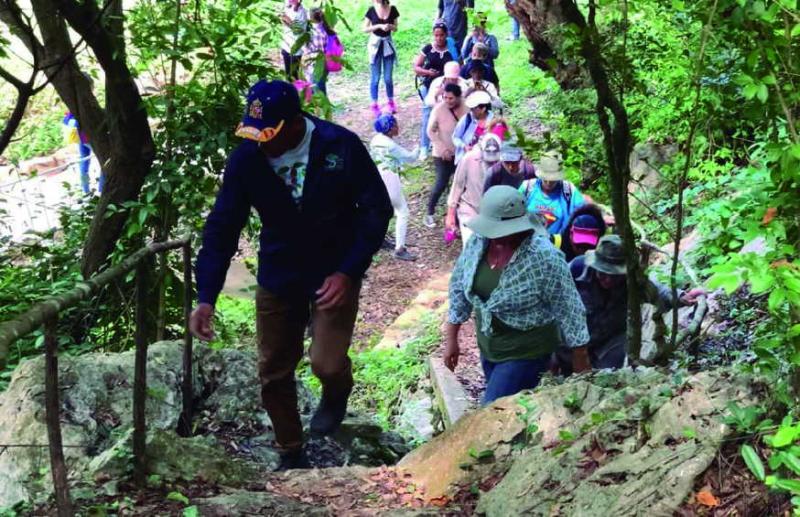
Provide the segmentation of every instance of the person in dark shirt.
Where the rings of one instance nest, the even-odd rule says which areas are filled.
[[[613,234],[600,238],[596,248],[576,257],[569,265],[570,272],[574,280],[586,311],[586,320],[590,336],[588,347],[589,358],[593,369],[622,368],[626,357],[627,307],[627,292],[626,269],[622,240],[619,236]],[[666,312],[674,308],[696,304],[698,297],[705,293],[699,288],[678,292],[678,299],[673,299],[671,289],[648,277],[644,285],[643,297],[646,302],[655,305],[660,313]],[[572,352],[562,345],[556,352],[556,360],[562,375],[572,374]]]
[[[386,110],[393,114],[398,111],[394,99],[393,70],[397,55],[395,44],[392,38],[392,33],[398,29],[398,19],[400,15],[396,7],[390,4],[390,0],[374,0],[374,5],[369,8],[365,15],[363,31],[370,34],[367,46],[370,62],[371,78],[370,82],[371,110],[375,118],[381,116],[381,109],[378,102],[378,93],[381,73],[383,73],[387,99]]]
[[[424,46],[416,57],[413,63],[414,72],[420,85],[418,91],[420,97],[423,101],[422,110],[422,117],[420,133],[420,159],[426,159],[430,150],[431,144],[430,139],[426,133],[432,107],[426,105],[424,101],[433,80],[443,74],[445,63],[457,60],[448,48],[447,42],[448,28],[443,22],[436,22],[433,27],[433,42]]]
[[[506,185],[518,189],[524,180],[532,179],[536,177],[534,165],[531,162],[523,158],[522,150],[508,143],[504,143],[501,152],[501,161],[490,168],[484,186],[484,192],[488,191],[491,187],[499,185]]]
[[[190,317],[190,331],[201,340],[212,340],[214,305],[223,286],[230,261],[238,247],[240,233],[254,207],[261,220],[256,317],[262,402],[271,420],[281,455],[280,469],[309,467],[298,410],[294,371],[304,352],[303,340],[310,318],[313,337],[310,352],[311,371],[322,381],[322,400],[310,423],[311,433],[324,436],[335,432],[344,417],[353,381],[348,350],[357,313],[361,280],[384,239],[393,211],[387,192],[376,167],[358,136],[343,128],[302,112],[297,91],[289,82],[260,80],[248,91],[245,115],[235,134],[246,139],[229,156],[221,189],[205,224],[202,247],[197,258],[196,273],[199,303]]]
[[[438,18],[443,19],[447,27],[448,31],[453,38],[458,50],[462,48],[468,29],[468,24],[466,10],[468,8],[474,8],[474,0],[439,0],[438,5]]]

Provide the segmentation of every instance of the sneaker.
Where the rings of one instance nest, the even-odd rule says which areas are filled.
[[[380,117],[382,112],[381,111],[380,107],[377,102],[373,102],[371,105],[371,110],[374,117],[376,118]]]
[[[418,158],[421,162],[422,161],[426,160],[428,157],[428,150],[424,148],[419,148]]]
[[[291,451],[280,454],[280,462],[275,470],[276,472],[289,470],[302,469],[310,469],[311,465],[305,451],[302,447],[294,451]]]
[[[417,256],[411,253],[404,247],[395,251],[393,255],[395,259],[406,261],[413,261],[417,260]]]
[[[397,107],[395,102],[393,99],[389,99],[387,104],[386,106],[388,110],[391,114],[396,114],[397,112]]]
[[[424,225],[429,228],[435,228],[436,224],[434,219],[434,215],[429,214],[425,216],[424,221]]]
[[[395,243],[391,240],[389,238],[385,238],[381,246],[381,249],[389,251],[391,251],[395,249]]]
[[[318,407],[310,422],[310,431],[313,436],[318,437],[331,435],[337,431],[346,414],[347,402],[347,397],[343,397],[336,400],[328,399],[323,395]]]

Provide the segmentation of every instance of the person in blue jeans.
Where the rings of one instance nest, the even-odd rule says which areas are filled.
[[[382,112],[379,102],[379,85],[382,71],[385,85],[387,101],[385,108],[388,113],[393,114],[397,113],[397,107],[394,100],[393,77],[393,67],[396,60],[396,48],[392,38],[392,33],[397,30],[399,13],[396,7],[391,5],[389,0],[374,0],[374,5],[367,10],[364,20],[363,31],[370,34],[368,42],[368,55],[370,60],[371,74],[370,90],[371,100],[371,110],[374,117],[379,117]]]
[[[513,41],[516,41],[520,39],[520,25],[518,21],[514,15],[510,13],[512,31],[512,35],[510,39]],[[516,4],[516,0],[507,0],[507,9],[508,11],[508,6],[512,6]]]
[[[474,313],[478,346],[486,381],[483,404],[537,386],[541,376],[548,368],[551,355],[562,342],[572,350],[573,369],[578,372],[588,370],[590,366],[586,345],[589,341],[585,310],[563,255],[553,247],[539,218],[527,213],[524,196],[511,186],[499,185],[489,189],[482,198],[478,214],[465,224],[474,232],[457,262],[450,281],[446,344],[443,358],[446,366],[453,371],[457,365],[460,351],[458,336],[461,325]]]
[[[92,150],[89,144],[87,136],[80,129],[78,121],[71,112],[67,112],[62,121],[62,123],[69,129],[68,142],[77,144],[79,159],[78,166],[82,190],[84,194],[90,194],[90,169]],[[98,180],[98,192],[102,193],[104,187],[105,177],[101,170]]]
[[[426,159],[431,146],[431,141],[427,134],[428,121],[433,107],[425,105],[424,100],[427,96],[432,81],[443,74],[445,64],[458,59],[451,52],[447,44],[448,30],[444,22],[438,20],[433,27],[433,42],[424,46],[413,62],[414,71],[420,83],[419,88],[419,94],[422,101],[422,118],[420,132],[420,159]]]

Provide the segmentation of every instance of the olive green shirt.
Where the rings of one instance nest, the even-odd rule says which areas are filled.
[[[480,308],[476,307],[475,313],[476,319],[476,330],[478,345],[482,357],[491,362],[497,362],[526,359],[536,359],[554,352],[560,341],[558,326],[554,323],[525,330],[519,330],[511,327],[489,314],[492,318],[491,325],[492,332],[489,336],[482,331],[482,320],[484,316]],[[484,303],[498,286],[503,269],[492,269],[484,255],[479,264],[474,277],[473,291]]]

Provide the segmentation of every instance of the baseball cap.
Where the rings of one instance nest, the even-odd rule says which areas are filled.
[[[591,215],[585,214],[576,217],[572,224],[570,232],[570,239],[575,244],[586,244],[592,246],[596,246],[600,236],[600,223]]]
[[[481,157],[485,162],[496,162],[500,160],[501,140],[497,135],[490,133],[483,135],[480,141]]]
[[[260,80],[249,89],[246,98],[246,106],[242,121],[237,128],[235,134],[241,137],[260,142],[267,142],[273,139],[282,129],[286,121],[294,117],[301,112],[301,108],[299,96],[295,87],[287,82],[277,80],[273,81]]]
[[[468,95],[465,102],[467,107],[471,109],[481,105],[490,105],[492,101],[490,95],[486,92],[482,90],[476,90]]]
[[[501,161],[506,162],[517,162],[521,160],[522,156],[522,150],[512,144],[504,143],[501,149]]]

